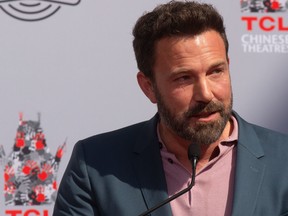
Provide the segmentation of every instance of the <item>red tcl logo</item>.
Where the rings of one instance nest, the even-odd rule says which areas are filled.
[[[48,216],[48,210],[43,210],[42,212],[35,209],[30,209],[25,211],[19,210],[7,210],[5,211],[6,215],[13,216]]]
[[[271,31],[275,30],[282,31],[288,31],[288,23],[285,24],[284,22],[285,22],[283,17],[277,17],[277,18],[269,16],[258,17],[254,16],[245,17],[247,16],[241,18],[241,20],[245,22],[247,31],[251,31],[253,30],[257,27],[264,31]]]

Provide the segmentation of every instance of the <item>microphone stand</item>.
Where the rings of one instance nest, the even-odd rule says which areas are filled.
[[[139,215],[140,216],[145,216],[149,214],[159,208],[175,199],[180,196],[189,191],[195,185],[196,167],[200,154],[200,149],[198,145],[192,145],[192,143],[189,147],[188,153],[188,157],[191,162],[192,166],[192,179],[190,183],[187,188],[184,189],[168,198],[164,200],[155,206],[151,208]]]

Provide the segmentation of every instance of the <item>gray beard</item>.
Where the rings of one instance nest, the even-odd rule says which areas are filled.
[[[176,116],[170,111],[168,107],[162,99],[161,95],[159,94],[158,90],[155,90],[157,99],[157,106],[161,121],[169,128],[175,133],[182,138],[196,144],[201,145],[209,145],[217,141],[220,137],[223,132],[226,125],[231,117],[232,111],[233,98],[231,94],[231,100],[228,107],[226,109],[223,103],[219,102],[210,102],[206,104],[200,103],[195,106],[191,108],[180,116]],[[194,115],[202,112],[219,112],[221,118],[215,121],[209,122],[199,122],[192,126],[190,124],[190,118]]]

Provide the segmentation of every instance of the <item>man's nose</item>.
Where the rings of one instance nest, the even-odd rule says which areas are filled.
[[[199,80],[194,84],[193,95],[193,99],[198,102],[202,102],[206,103],[211,101],[213,98],[213,93],[211,87],[209,83],[206,79],[202,78],[204,79]]]

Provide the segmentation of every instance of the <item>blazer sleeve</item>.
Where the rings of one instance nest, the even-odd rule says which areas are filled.
[[[73,152],[65,172],[62,179],[58,192],[53,212],[53,216],[90,216],[94,215],[96,216],[101,215],[98,213],[97,206],[95,200],[92,196],[91,190],[91,186],[88,175],[87,171],[87,167],[85,161],[84,148],[79,141],[74,147]]]

